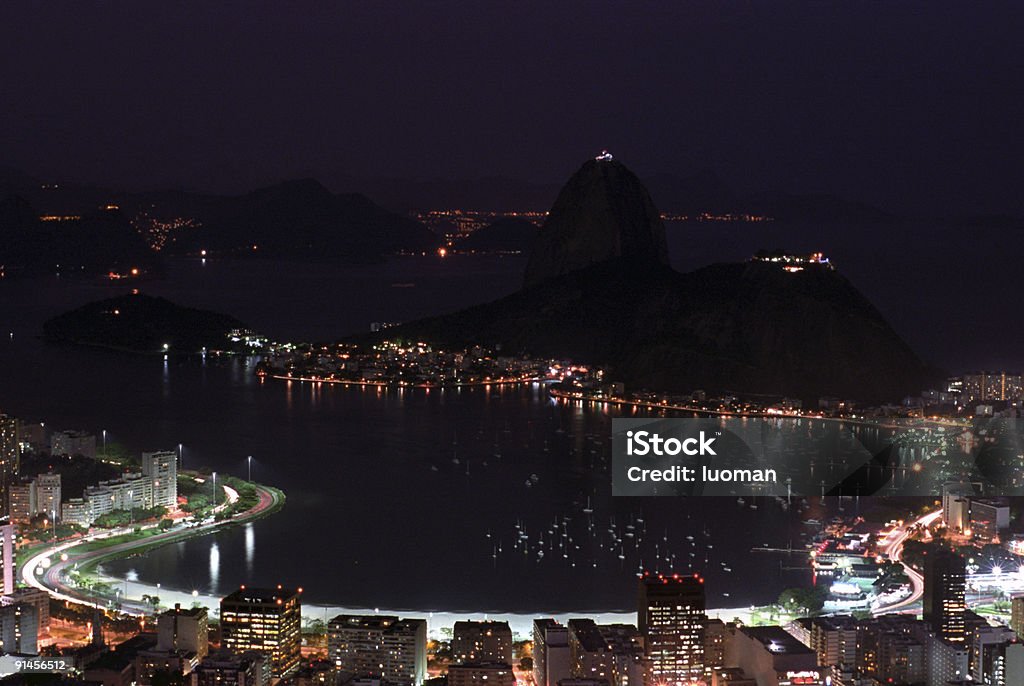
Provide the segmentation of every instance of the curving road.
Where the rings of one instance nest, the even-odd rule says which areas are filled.
[[[930,513],[900,527],[892,537],[881,547],[881,551],[891,560],[900,562],[911,581],[912,592],[909,596],[893,604],[875,609],[873,613],[877,615],[898,612],[905,612],[918,602],[922,598],[924,590],[924,580],[922,575],[907,564],[902,559],[903,548],[912,528],[918,525],[926,527],[930,525],[942,515],[942,510]]]
[[[91,597],[84,592],[65,583],[65,573],[68,568],[90,563],[98,559],[131,554],[134,550],[168,544],[182,539],[206,534],[220,527],[245,522],[262,516],[281,506],[284,500],[283,494],[276,490],[256,485],[260,501],[252,508],[223,521],[187,526],[182,526],[143,538],[114,544],[76,553],[74,549],[82,545],[133,532],[132,528],[114,530],[67,541],[45,549],[32,556],[21,569],[22,580],[26,585],[46,591],[57,599],[106,610],[108,603]],[[121,611],[130,615],[137,616],[153,614],[152,606],[147,603],[122,599]],[[237,491],[224,485],[225,503],[216,509],[223,509],[239,498]],[[154,523],[140,528],[147,530],[155,528],[159,525]]]

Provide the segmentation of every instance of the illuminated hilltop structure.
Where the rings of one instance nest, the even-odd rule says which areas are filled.
[[[819,252],[807,254],[792,254],[779,251],[760,251],[751,258],[751,262],[764,262],[778,264],[787,272],[800,272],[806,267],[822,267],[832,271],[836,268],[823,253]]]

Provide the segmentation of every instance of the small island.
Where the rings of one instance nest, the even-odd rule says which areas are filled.
[[[243,323],[230,316],[210,311],[184,307],[165,299],[133,292],[127,295],[96,301],[48,320],[43,326],[44,338],[53,342],[93,346],[146,354],[189,354],[210,352],[245,353],[259,352],[267,343],[267,339],[246,327]]]

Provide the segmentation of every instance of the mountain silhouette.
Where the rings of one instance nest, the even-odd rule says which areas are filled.
[[[749,262],[713,265],[680,274],[667,265],[663,228],[650,196],[636,177],[618,162],[589,161],[566,183],[535,243],[522,290],[497,301],[388,330],[387,336],[415,338],[449,346],[477,343],[496,346],[507,354],[528,354],[570,359],[606,366],[611,376],[635,387],[681,391],[698,389],[793,396],[815,401],[821,395],[837,395],[865,401],[891,401],[923,388],[932,372],[888,324],[874,306],[830,264],[806,263],[798,270],[783,263],[753,259]]]
[[[658,211],[640,180],[621,163],[613,160],[589,160],[571,177],[559,194],[535,242],[525,274],[526,287],[540,283],[547,279],[615,258],[668,265],[668,251],[664,227]]]

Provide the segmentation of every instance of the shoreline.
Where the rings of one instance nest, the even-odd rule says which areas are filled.
[[[241,525],[251,527],[255,521],[280,509],[285,504],[285,494],[278,489],[261,484],[254,484],[260,501],[250,509],[227,519],[160,532],[158,521],[137,527],[116,529],[41,546],[30,554],[19,571],[23,584],[47,591],[55,599],[106,610],[112,608],[131,616],[152,616],[163,609],[178,604],[184,607],[206,606],[213,617],[218,617],[220,599],[230,591],[220,592],[216,595],[163,586],[160,582],[151,583],[105,573],[102,566],[104,562],[144,554],[148,550]],[[438,637],[458,620],[481,618],[508,622],[516,636],[530,637],[534,618],[552,617],[563,623],[575,617],[590,617],[601,623],[633,623],[636,617],[635,612],[598,610],[548,611],[491,611],[365,607],[318,603],[304,605],[304,621],[321,620],[325,623],[338,614],[379,614],[426,618],[431,636]],[[725,608],[708,608],[707,617],[749,623],[763,608],[756,606]],[[919,584],[915,583],[911,596],[887,607],[875,609],[875,614],[906,611],[915,605],[920,596]],[[83,572],[106,588],[96,593],[80,586],[70,577]],[[890,543],[888,553],[907,568],[899,557],[905,535]],[[225,484],[225,507],[239,495]],[[932,511],[918,521],[928,522],[941,513]],[[153,597],[159,598],[158,606],[153,606]],[[106,539],[118,540],[103,546]],[[76,554],[79,547],[89,548]]]
[[[564,624],[570,619],[583,617],[592,618],[599,623],[635,623],[637,618],[636,612],[620,612],[580,610],[567,612],[508,612],[423,610],[406,608],[358,607],[330,604],[308,603],[303,602],[302,607],[303,621],[322,620],[326,622],[338,614],[389,615],[407,618],[425,618],[428,623],[428,632],[431,638],[441,638],[443,629],[452,627],[455,622],[469,619],[507,621],[515,635],[527,638],[532,634],[533,621],[538,618],[551,617]],[[162,601],[167,597],[168,603],[161,602],[161,607],[173,606],[176,602],[187,608],[195,604],[207,607],[211,617],[218,617],[221,596],[201,593],[194,595],[190,593],[122,578],[101,575],[102,578],[127,589],[130,599],[138,599],[144,594],[158,593]],[[736,608],[711,608],[706,611],[709,618],[721,618],[724,622],[739,618],[745,623],[749,623],[754,610],[750,607]]]
[[[179,604],[184,607],[207,606],[212,617],[218,616],[221,596],[166,587],[159,583],[149,583],[104,573],[102,566],[105,561],[143,554],[148,550],[238,526],[252,526],[253,522],[274,512],[284,505],[285,495],[279,489],[256,483],[262,503],[236,517],[200,526],[163,533],[150,533],[159,527],[154,523],[130,529],[118,529],[43,546],[31,553],[19,571],[20,579],[25,585],[47,591],[55,599],[106,610],[114,605],[119,612],[132,616],[152,616],[158,611]],[[331,604],[304,604],[303,614],[305,621],[320,620],[327,621],[339,614],[384,614],[428,619],[428,631],[434,639],[457,621],[473,618],[507,621],[516,635],[527,637],[531,634],[533,620],[539,617],[552,617],[564,623],[573,618],[584,616],[603,623],[631,623],[636,621],[636,612],[595,611],[581,610],[562,612],[426,610],[407,608],[353,607]],[[91,576],[113,589],[115,599],[79,588],[67,576],[72,570],[87,570]],[[748,622],[756,607],[708,609],[708,616],[730,621],[736,618]],[[136,535],[136,528],[145,534],[139,537],[75,554],[75,548],[126,535]],[[145,596],[157,596],[160,600],[158,610],[145,600]]]
[[[551,397],[561,400],[584,403],[605,404],[620,407],[631,407],[643,409],[677,412],[712,418],[717,417],[746,419],[787,420],[806,420],[843,423],[860,426],[890,429],[902,428],[903,424],[871,420],[867,418],[839,417],[820,415],[780,412],[771,413],[767,412],[716,410],[642,400],[614,397],[598,398],[551,388],[548,392]],[[929,423],[942,427],[969,428],[967,424],[952,418],[905,418],[900,421],[907,422]]]
[[[21,582],[29,587],[45,590],[54,598],[81,605],[107,610],[114,603],[118,611],[133,616],[153,615],[153,606],[143,601],[141,592],[134,598],[129,593],[120,594],[115,586],[115,600],[98,594],[94,595],[79,587],[68,579],[68,571],[91,570],[99,577],[98,568],[103,561],[117,557],[136,555],[148,550],[239,525],[247,525],[280,509],[286,503],[286,496],[281,490],[270,486],[253,483],[259,495],[258,503],[248,510],[223,520],[163,531],[159,531],[159,521],[135,527],[124,527],[42,545],[32,551],[18,571]],[[225,484],[225,507],[237,499],[238,493]],[[109,539],[120,539],[126,536],[131,538],[103,546],[102,542]],[[90,546],[89,550],[76,553],[76,548]],[[97,542],[102,544],[97,548],[90,547]],[[163,590],[157,585],[153,590]]]
[[[439,390],[493,386],[504,386],[539,383],[544,383],[543,378],[507,379],[474,382],[437,384],[423,383],[406,383],[390,381],[382,381],[327,379],[316,377],[304,377],[273,374],[261,374],[257,371],[257,376],[276,380],[321,383],[346,386],[406,389],[404,388],[416,389]]]

